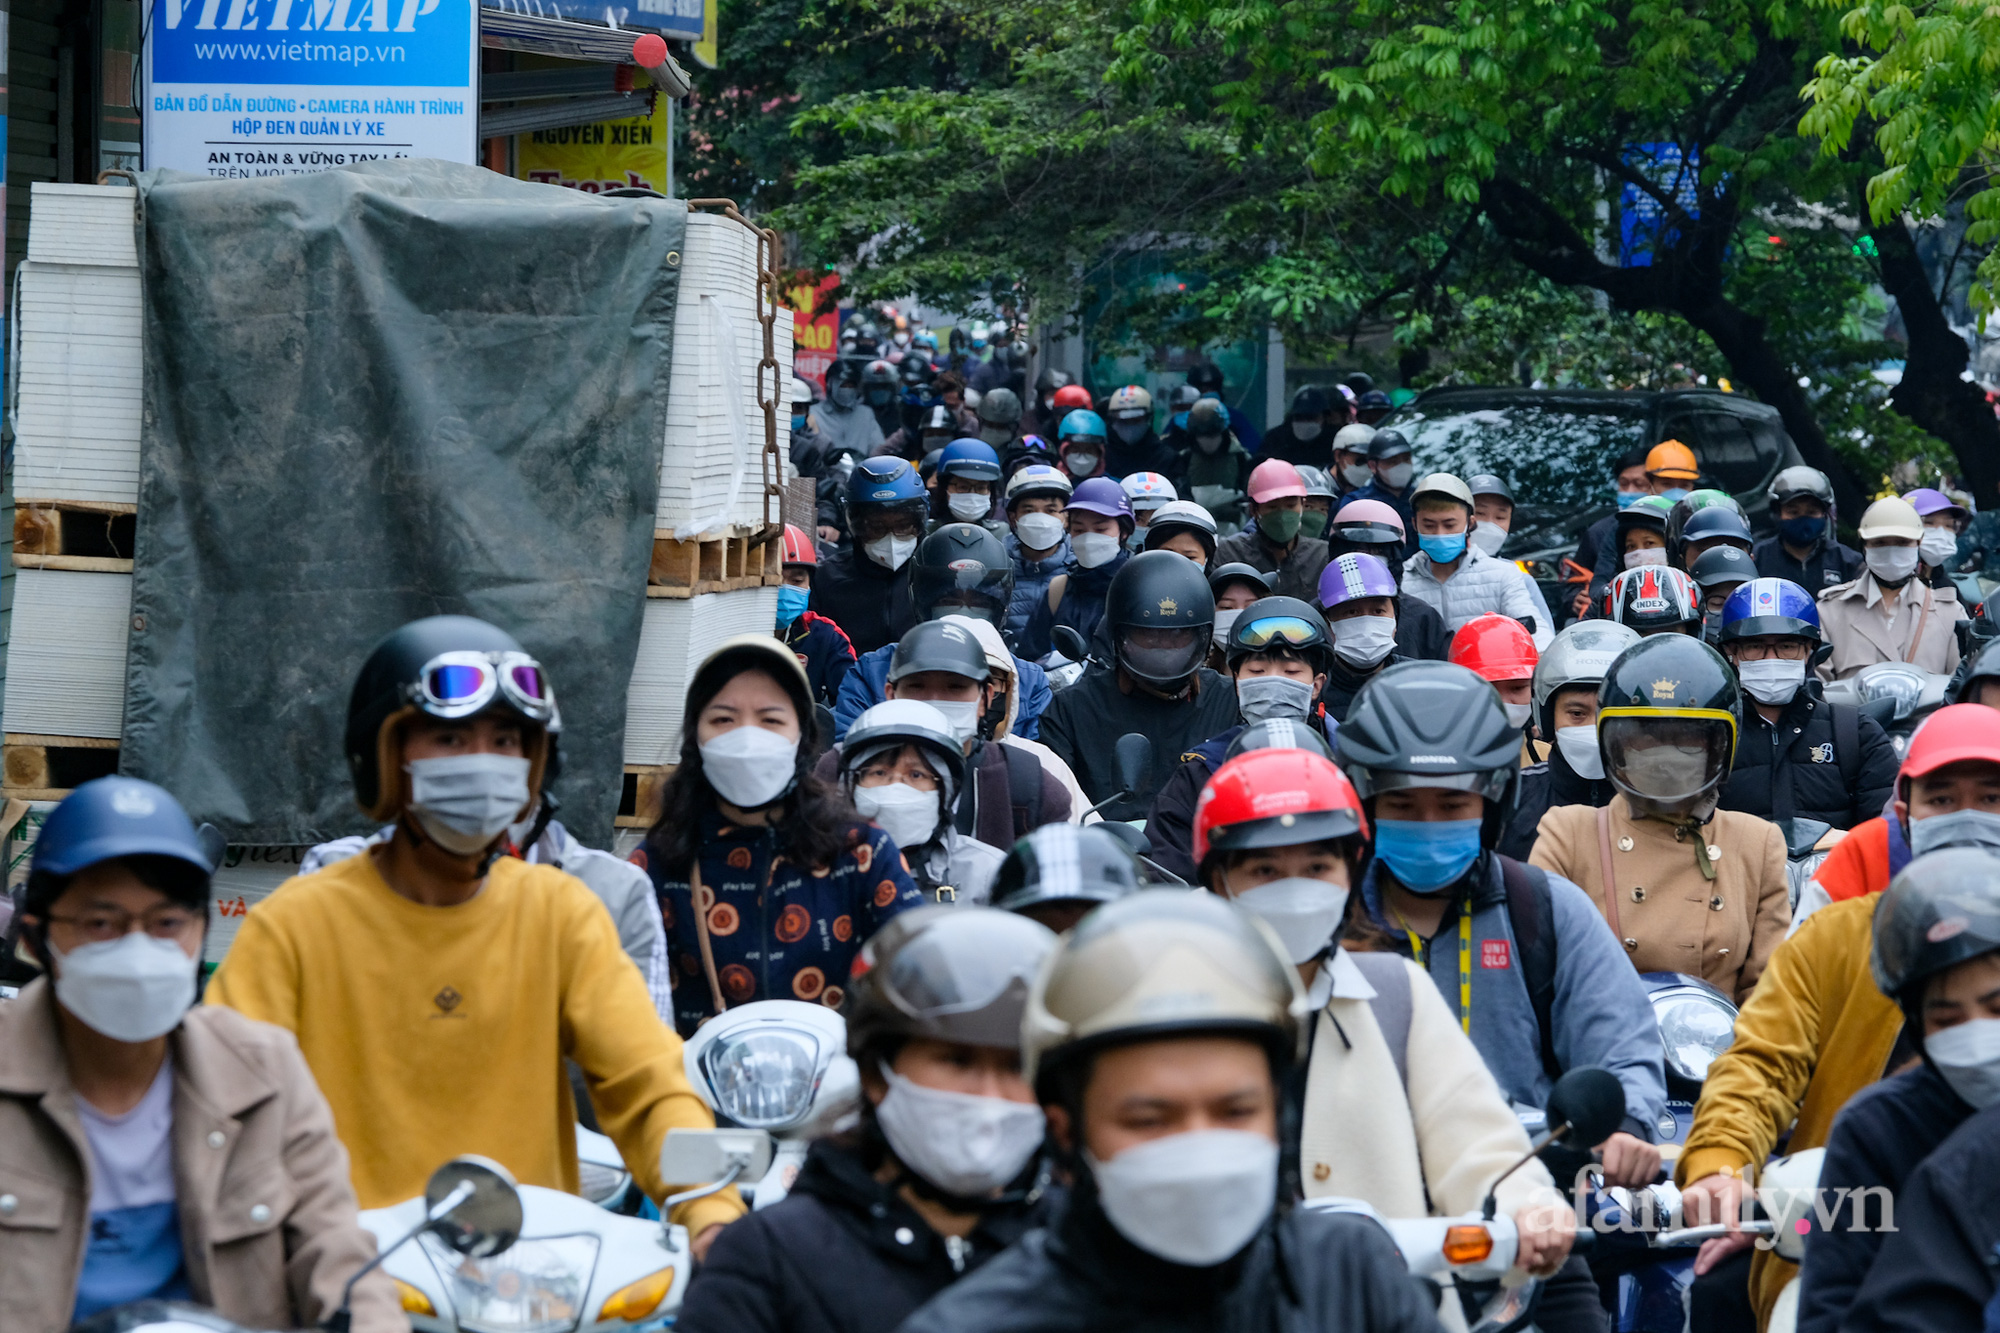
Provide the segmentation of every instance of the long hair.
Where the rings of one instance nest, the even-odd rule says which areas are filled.
[[[816,710],[800,707],[796,695],[792,702],[802,728],[793,787],[771,810],[770,820],[783,854],[797,866],[825,870],[855,842],[861,818],[838,787],[814,775],[811,767],[818,754]],[[686,700],[679,764],[665,786],[660,817],[646,835],[648,854],[666,878],[685,880],[700,847],[703,816],[717,808],[718,797],[704,775],[696,737],[698,717],[735,674],[715,672],[698,679]]]

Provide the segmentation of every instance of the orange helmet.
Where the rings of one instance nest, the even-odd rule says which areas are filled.
[[[795,525],[786,524],[784,528],[783,539],[782,564],[788,566],[794,565],[817,566],[816,546],[813,537]]]
[[[1070,384],[1056,390],[1051,400],[1053,408],[1061,413],[1079,409],[1088,410],[1092,408],[1093,404],[1090,393],[1080,385]]]
[[[1218,768],[1198,797],[1194,820],[1193,853],[1196,864],[1204,869],[1211,854],[1252,848],[1288,846],[1330,840],[1368,837],[1367,821],[1355,789],[1345,775],[1323,756],[1304,749],[1268,748],[1246,752]]]
[[[1490,611],[1465,622],[1452,636],[1447,661],[1467,668],[1489,682],[1511,681],[1532,677],[1540,656],[1531,635],[1516,619]]]
[[[1693,482],[1699,479],[1699,464],[1692,450],[1676,439],[1669,439],[1653,447],[1646,456],[1645,467],[1648,474],[1670,480]]]

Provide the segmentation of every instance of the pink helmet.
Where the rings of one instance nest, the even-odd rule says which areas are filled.
[[[1406,539],[1407,533],[1403,520],[1393,507],[1382,501],[1361,499],[1348,501],[1335,513],[1331,526],[1337,528],[1346,526],[1363,527],[1386,527],[1394,530],[1394,537],[1380,536],[1356,536],[1349,539],[1365,543],[1374,543]]]
[[[1269,459],[1255,466],[1249,477],[1248,490],[1250,499],[1260,504],[1284,497],[1305,498],[1308,492],[1304,479],[1297,468],[1292,463],[1278,459]]]

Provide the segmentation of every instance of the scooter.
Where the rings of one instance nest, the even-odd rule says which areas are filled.
[[[1900,758],[1906,753],[1910,737],[1921,722],[1944,703],[1951,676],[1927,672],[1902,662],[1882,662],[1865,667],[1853,676],[1827,684],[1823,689],[1826,701],[1858,707],[1882,725]]]

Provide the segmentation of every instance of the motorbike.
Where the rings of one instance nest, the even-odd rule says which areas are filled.
[[[1864,668],[1853,676],[1826,684],[1823,695],[1828,702],[1855,706],[1882,725],[1900,759],[1907,750],[1909,739],[1919,724],[1944,703],[1951,676],[1927,672],[1902,662],[1880,662]]]

